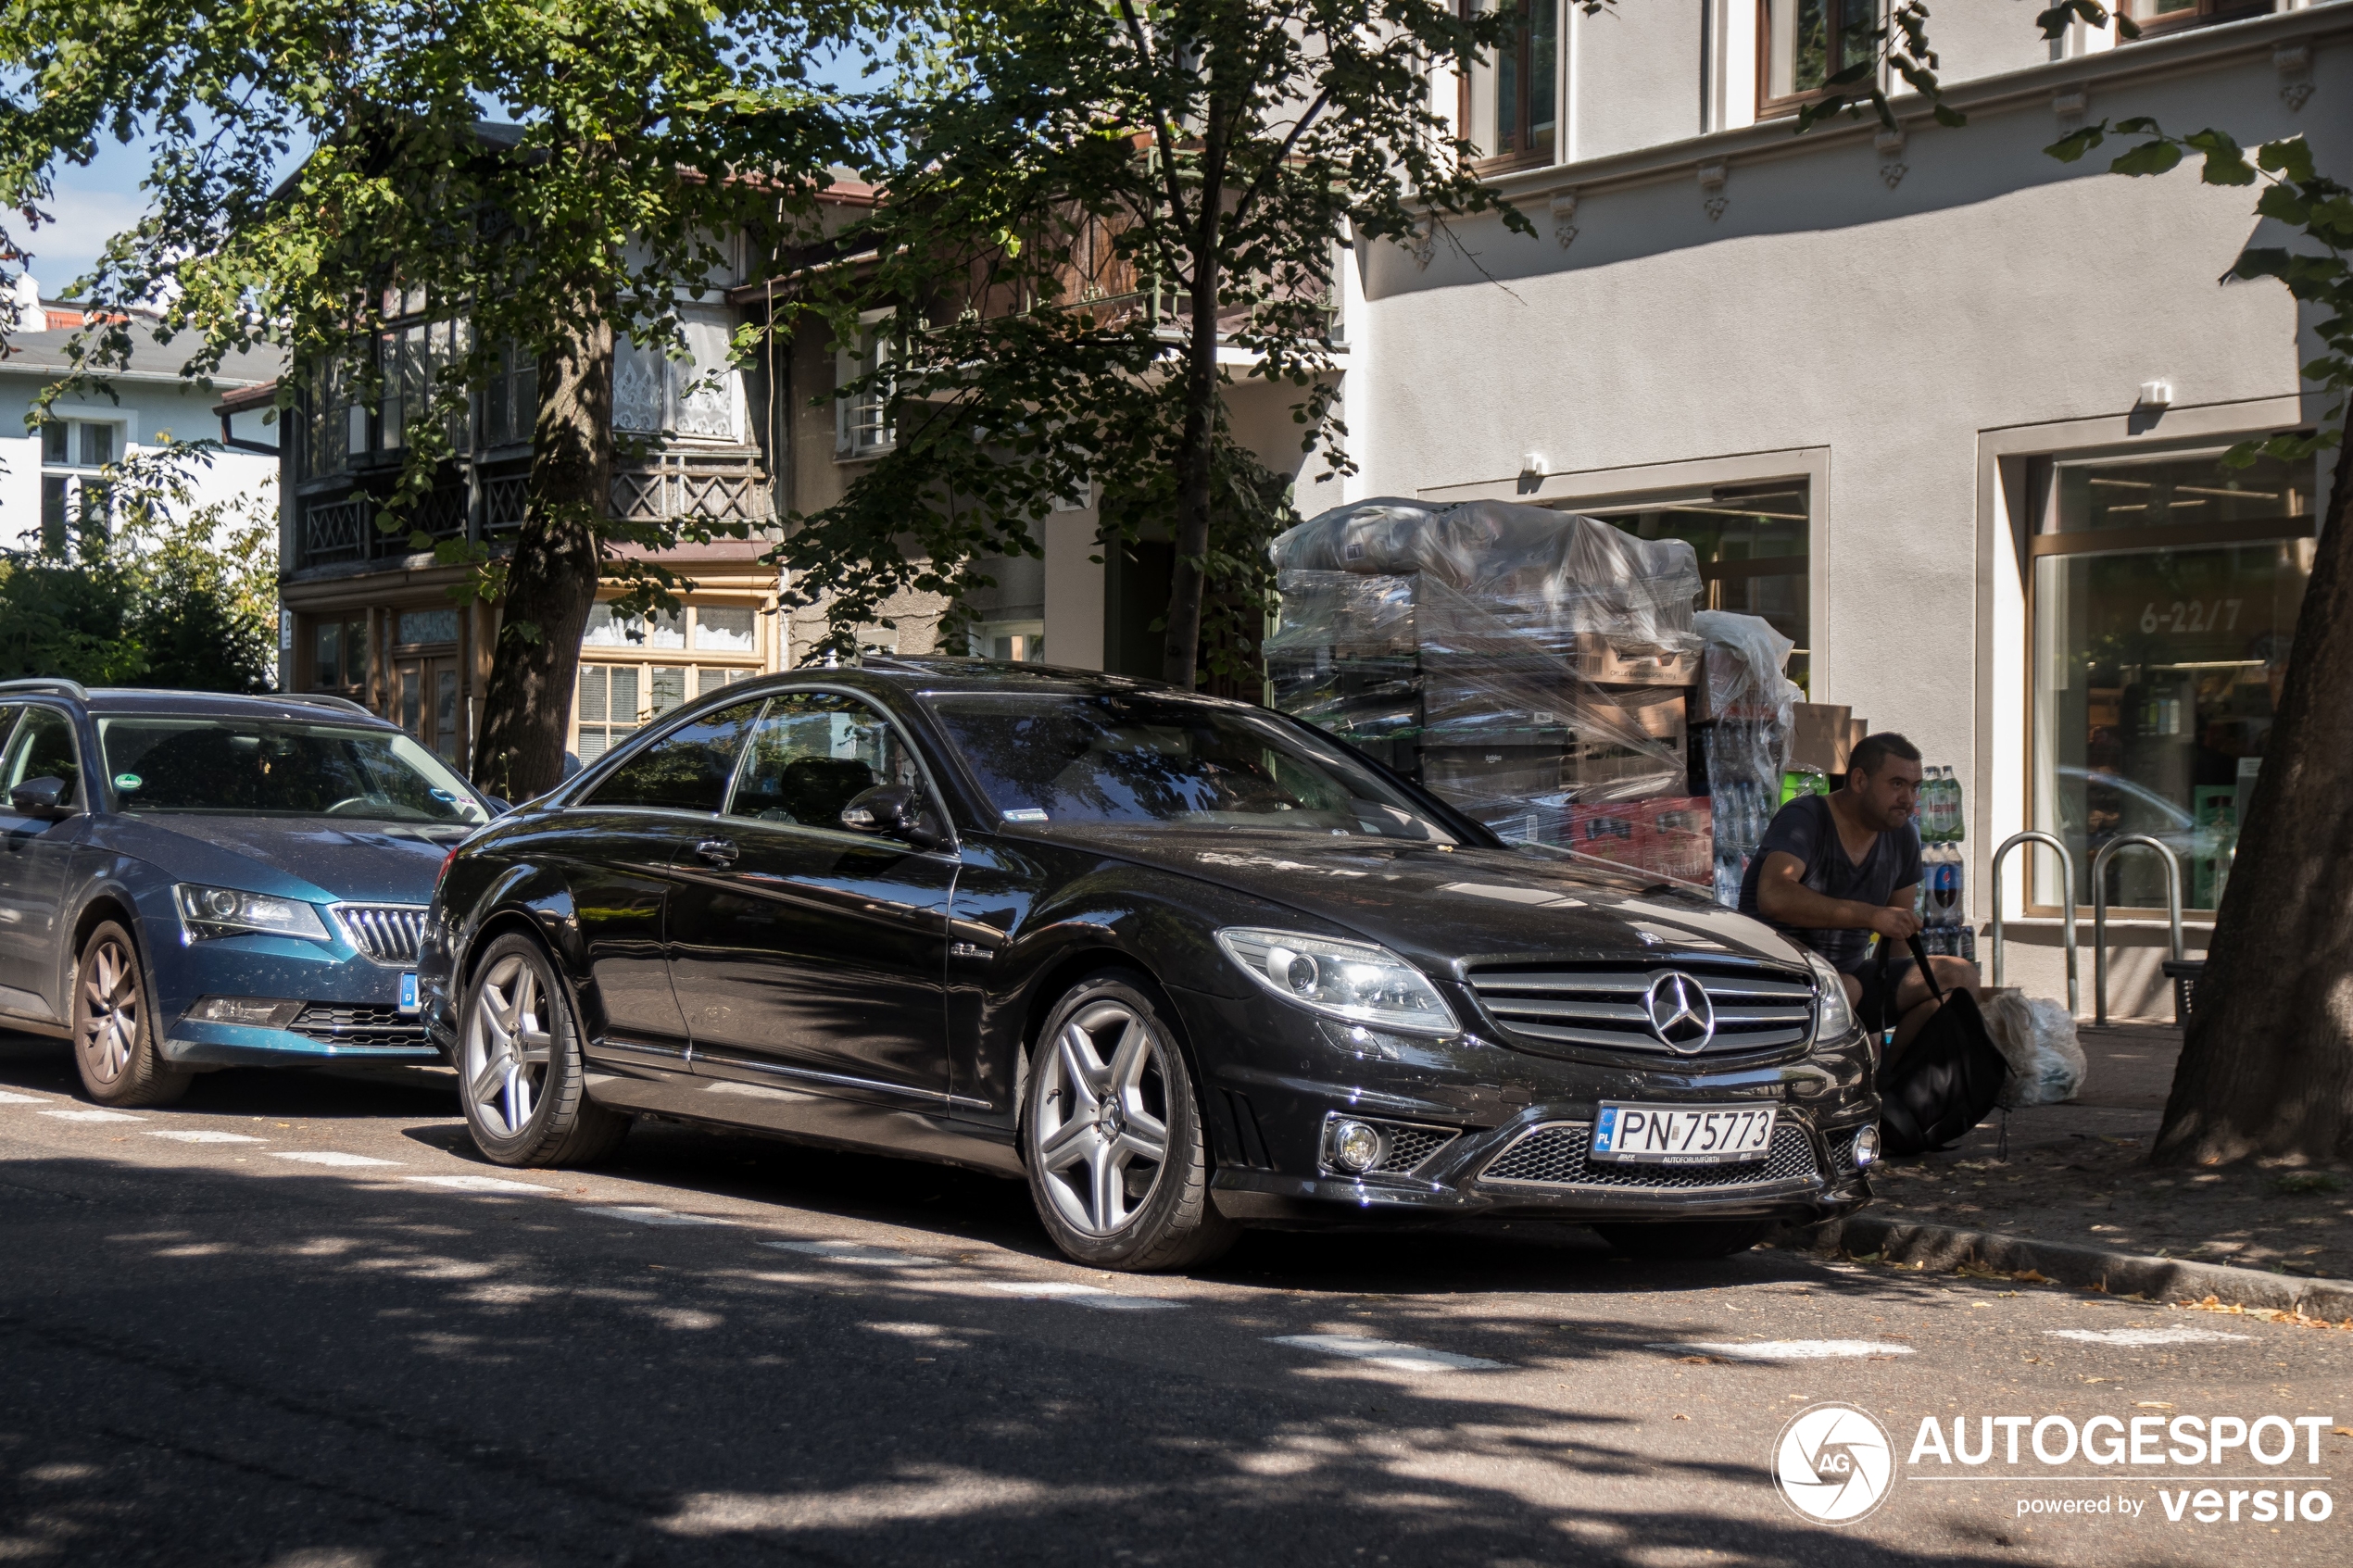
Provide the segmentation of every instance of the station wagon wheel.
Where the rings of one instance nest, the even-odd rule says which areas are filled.
[[[465,996],[457,1060],[461,1105],[476,1148],[494,1162],[514,1167],[586,1164],[619,1147],[631,1119],[589,1099],[572,1006],[547,951],[530,935],[515,931],[492,941],[475,968]]]
[[[172,1067],[161,1055],[154,1033],[155,1010],[136,947],[126,929],[111,921],[99,923],[87,937],[75,969],[71,1013],[76,1066],[84,1090],[93,1100],[108,1105],[158,1106],[177,1099],[185,1092],[193,1074]]]
[[[1060,1248],[1079,1261],[1101,1267],[1139,1270],[1186,1267],[1225,1249],[1236,1232],[1207,1198],[1208,1160],[1189,1071],[1155,992],[1141,977],[1111,972],[1081,983],[1053,1010],[1031,1055],[1023,1117],[1023,1153],[1039,1214]]]

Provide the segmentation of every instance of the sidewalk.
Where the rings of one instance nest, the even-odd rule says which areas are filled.
[[[2159,1170],[2145,1163],[2170,1087],[2183,1036],[2171,1023],[2079,1025],[2089,1070],[2075,1102],[1995,1113],[1951,1150],[1883,1163],[1871,1173],[1877,1200],[1853,1222],[1810,1233],[1815,1245],[1831,1241],[1858,1255],[1893,1247],[1912,1259],[1956,1264],[1974,1249],[1982,1261],[2091,1285],[2106,1279],[2110,1289],[2220,1296],[2225,1304],[2279,1307],[2306,1298],[2325,1309],[2353,1294],[2353,1170],[2290,1170],[2252,1164],[2218,1171]]]

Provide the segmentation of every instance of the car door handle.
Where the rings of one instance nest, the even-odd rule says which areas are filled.
[[[694,847],[695,855],[713,866],[723,870],[732,865],[738,857],[737,847],[731,840],[721,838],[709,838],[698,842]]]

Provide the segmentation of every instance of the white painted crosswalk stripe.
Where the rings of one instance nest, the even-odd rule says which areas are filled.
[[[138,1122],[145,1118],[120,1111],[99,1109],[67,1109],[44,1110],[41,1114],[57,1119],[87,1123]]]
[[[1652,1342],[1647,1348],[1664,1351],[1711,1355],[1735,1361],[1765,1362],[1836,1359],[1860,1359],[1881,1356],[1904,1356],[1913,1354],[1911,1347],[1886,1342],[1845,1339],[1726,1342]]]
[[[150,1129],[145,1135],[190,1143],[221,1144],[232,1143],[251,1144],[264,1141],[249,1135],[211,1130]]]
[[[707,1216],[673,1211],[651,1206],[636,1205],[610,1206],[584,1205],[586,1211],[650,1226],[711,1226],[725,1225],[731,1222]]]
[[[833,1261],[884,1267],[929,1266],[936,1261],[846,1241],[799,1241],[770,1240],[761,1243],[764,1247],[816,1256]]]
[[[2108,1330],[2079,1329],[2045,1330],[2046,1336],[2082,1342],[2124,1347],[2145,1347],[2183,1343],[2247,1341],[2250,1336],[2185,1325],[2171,1325],[2158,1328],[2124,1328]]]
[[[1270,1343],[1395,1369],[1418,1372],[1504,1369],[1507,1363],[1398,1342],[1339,1335],[1271,1336]]]
[[[446,1190],[486,1194],[511,1195],[558,1196],[555,1189],[529,1183],[475,1174],[412,1176],[406,1179],[411,1184],[434,1186]]]
[[[1183,1303],[1161,1298],[1122,1295],[1101,1287],[1072,1282],[1015,1281],[1012,1282],[990,1282],[988,1288],[1021,1298],[1061,1300],[1076,1306],[1110,1311],[1149,1311],[1179,1309]]]
[[[270,1157],[284,1160],[332,1167],[396,1167],[400,1162],[338,1151],[273,1151]]]

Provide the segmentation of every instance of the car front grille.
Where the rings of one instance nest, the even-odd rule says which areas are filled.
[[[1835,1173],[1839,1177],[1848,1177],[1856,1174],[1859,1169],[1854,1154],[1855,1144],[1864,1128],[1853,1128],[1830,1135],[1829,1145]]]
[[[289,1027],[292,1032],[321,1043],[364,1046],[422,1046],[426,1044],[425,1031],[416,1014],[403,1013],[394,1005],[312,1003],[305,1008]]]
[[[422,946],[428,907],[418,905],[344,905],[335,906],[335,912],[350,943],[372,961],[387,965],[415,964]]]
[[[1467,982],[1504,1034],[1533,1047],[1586,1047],[1654,1055],[1678,1055],[1652,1029],[1646,1004],[1653,985],[1660,976],[1677,972],[1697,982],[1706,994],[1716,1021],[1713,1035],[1694,1056],[1708,1057],[1768,1050],[1805,1043],[1813,1034],[1814,988],[1803,972],[1755,964],[1713,961],[1680,962],[1645,970],[1618,966],[1552,964],[1489,964],[1470,969]]]
[[[1530,1129],[1489,1163],[1479,1178],[1482,1183],[1596,1189],[1666,1191],[1730,1190],[1815,1179],[1819,1172],[1809,1137],[1802,1127],[1785,1126],[1777,1129],[1769,1151],[1759,1160],[1724,1165],[1678,1166],[1588,1161],[1591,1123],[1553,1123]]]

